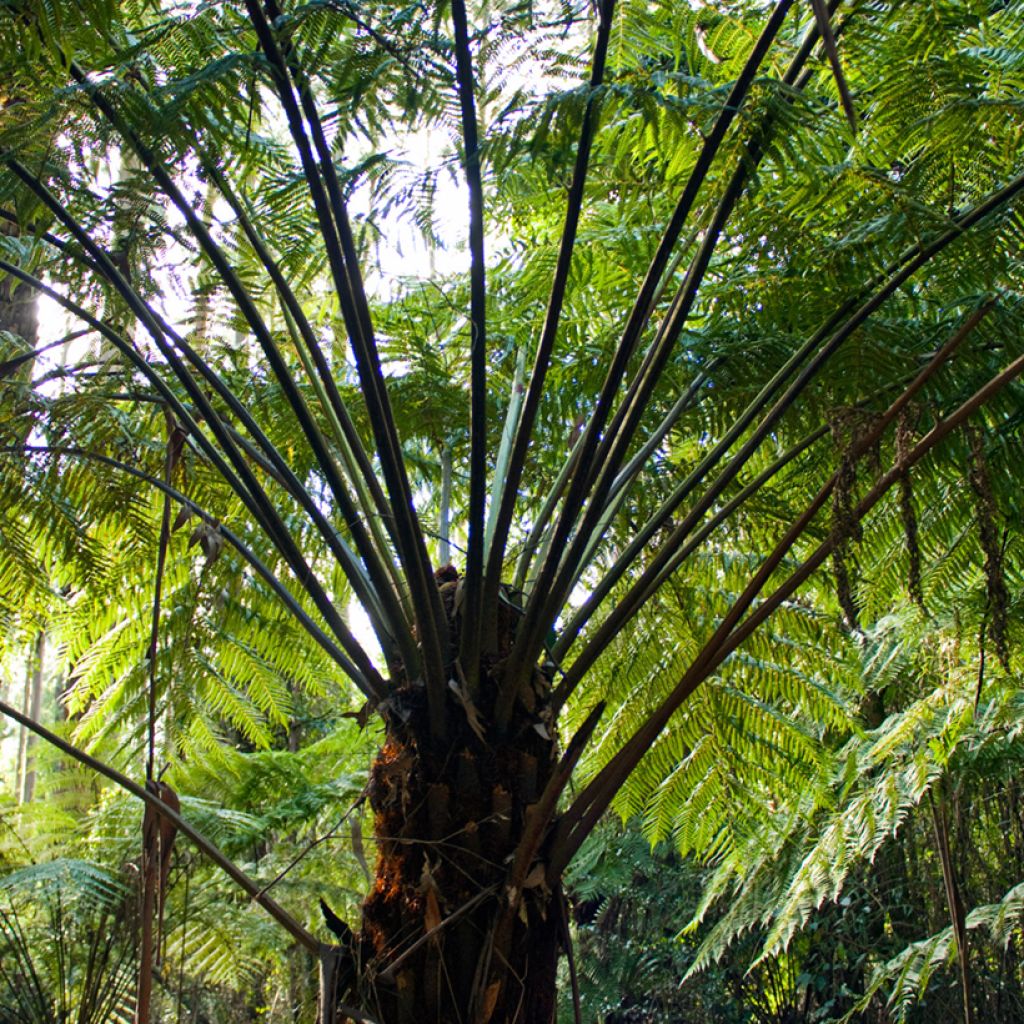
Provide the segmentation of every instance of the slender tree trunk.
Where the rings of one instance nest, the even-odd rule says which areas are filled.
[[[17,287],[10,278],[0,279],[0,331],[10,332],[20,338],[30,350],[38,345],[38,315],[35,294],[28,287]],[[41,665],[43,637],[40,633],[28,656],[22,712],[38,720],[41,704]],[[16,771],[16,793],[20,802],[31,799],[34,783],[34,770],[29,777],[29,756],[36,739],[21,725],[19,733],[18,757]],[[0,217],[0,235],[17,236],[20,232],[18,223]],[[17,372],[23,379],[30,380],[35,360],[31,360]]]
[[[951,856],[947,818],[943,803],[936,802],[929,790],[929,797],[937,848],[941,864],[947,903],[955,941],[962,989],[964,1024],[974,1024],[972,1004],[970,965],[967,944],[964,908]]]
[[[25,725],[19,725],[19,741],[16,768],[16,776],[15,793],[20,804],[24,798],[25,778],[27,766],[27,755],[29,731]],[[24,715],[29,715],[31,704],[31,699],[34,657],[34,648],[30,646],[25,662],[25,675],[21,710]]]
[[[31,657],[31,685],[30,689],[28,714],[35,721],[39,721],[41,712],[43,668],[45,649],[45,633],[41,630],[37,636]],[[25,763],[21,801],[28,804],[33,798],[36,778],[34,750],[37,738],[33,735],[28,735],[25,744]]]

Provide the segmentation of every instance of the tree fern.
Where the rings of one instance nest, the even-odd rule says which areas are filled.
[[[1003,620],[1015,628],[992,537],[1017,500],[980,462],[1011,467],[1018,458],[1020,167],[1019,4],[779,4],[539,6],[477,9],[255,1],[190,9],[151,4],[8,2],[0,22],[11,82],[0,134],[0,204],[19,230],[4,241],[1,268],[11,282],[40,291],[91,330],[90,351],[4,389],[2,581],[4,626],[46,626],[67,662],[72,738],[122,765],[167,763],[190,811],[261,873],[266,853],[251,835],[317,819],[331,792],[299,784],[307,805],[229,810],[187,800],[188,770],[231,764],[233,746],[276,779],[275,748],[318,735],[303,715],[380,714],[387,731],[367,787],[380,854],[351,997],[401,1023],[424,998],[439,1017],[548,1020],[554,993],[560,876],[609,806],[641,816],[648,834],[716,860],[713,894],[730,892],[745,865],[755,879],[717,924],[711,947],[750,926],[764,927],[778,985],[795,985],[785,944],[983,734],[973,708],[1013,690],[1003,667],[981,685],[949,649],[1005,651]],[[415,281],[393,280],[383,255],[384,236],[407,230],[429,255],[468,236],[440,223],[439,182],[451,172],[469,197],[468,275],[431,267]],[[920,645],[886,653],[885,616],[896,613]],[[356,635],[346,611],[361,602],[381,654]],[[276,919],[313,952],[320,950],[307,927],[278,906]],[[415,133],[430,131],[433,166],[414,169]],[[963,474],[997,481],[972,500]],[[985,430],[967,447],[956,436],[969,419]],[[907,487],[922,507],[911,531]],[[434,564],[460,548],[462,569]]]

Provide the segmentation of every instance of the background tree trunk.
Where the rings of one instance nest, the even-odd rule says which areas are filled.
[[[39,721],[41,711],[42,695],[43,666],[45,650],[45,632],[39,631],[30,658],[30,686],[26,683],[26,694],[29,716],[35,721]],[[35,763],[33,750],[36,744],[36,736],[31,734],[26,737],[24,748],[25,756],[24,760],[23,781],[21,792],[21,802],[26,803],[33,799],[36,776]]]
[[[6,277],[0,280],[0,331],[8,331],[22,338],[29,348],[35,348],[38,338],[38,316],[35,292]],[[17,237],[20,233],[17,223],[4,217],[0,217],[0,235]]]
[[[29,732],[26,726],[20,724],[18,735],[18,750],[16,766],[16,774],[15,791],[18,802],[23,802]],[[28,715],[30,711],[33,673],[34,649],[30,647],[25,660],[25,674],[21,710],[24,715]]]

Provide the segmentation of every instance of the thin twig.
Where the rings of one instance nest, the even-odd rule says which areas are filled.
[[[392,979],[397,968],[427,942],[443,929],[464,915],[497,890],[497,884],[492,884],[476,894],[436,925],[429,929],[401,954],[383,968],[378,976],[383,980],[387,981]]]
[[[365,795],[360,795],[336,823],[327,832],[313,840],[297,853],[289,863],[270,881],[265,884],[260,890],[260,895],[263,895],[285,878],[297,865],[317,847],[332,838],[353,813],[365,800]]]

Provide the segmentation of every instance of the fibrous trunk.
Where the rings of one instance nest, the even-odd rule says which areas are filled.
[[[494,703],[517,620],[515,609],[504,603],[499,609],[497,649],[483,659],[477,696],[469,698],[454,663],[444,743],[430,740],[424,688],[413,680],[399,686],[385,709],[387,739],[372,768],[369,790],[378,850],[375,885],[364,905],[361,934],[355,942],[357,1000],[382,1023],[550,1024],[554,1016],[555,978],[563,918],[561,893],[550,889],[538,862],[517,887],[510,884],[510,870],[530,815],[556,764],[556,743],[543,718],[549,681],[540,670],[521,688],[510,727],[497,739],[492,728]],[[458,584],[452,569],[438,572],[454,645],[458,627]]]

